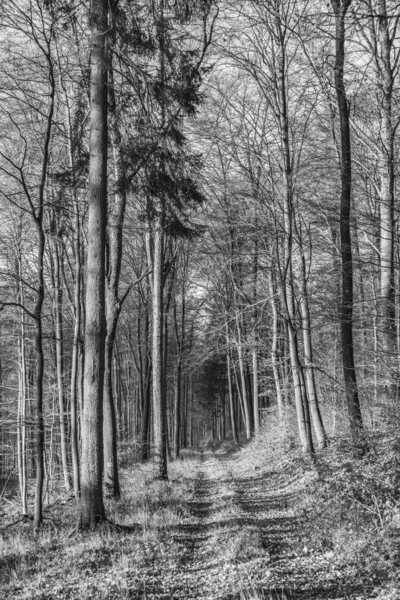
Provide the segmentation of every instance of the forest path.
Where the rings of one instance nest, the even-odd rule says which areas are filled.
[[[302,533],[305,523],[296,505],[302,482],[288,477],[284,471],[270,467],[256,468],[240,459],[239,454],[203,451],[192,480],[192,494],[188,501],[189,513],[184,522],[173,531],[172,537],[182,550],[182,555],[172,579],[172,587],[165,586],[165,580],[171,580],[170,574],[165,578],[160,574],[164,587],[162,595],[147,596],[156,599],[163,598],[193,600],[323,600],[365,599],[360,589],[344,579],[333,563],[329,552],[320,555],[310,554],[302,541]]]
[[[81,598],[97,600],[364,600],[377,597],[370,585],[371,595],[365,594],[366,584],[352,581],[351,570],[336,560],[333,552],[306,548],[305,540],[311,524],[302,507],[302,494],[305,484],[304,471],[291,463],[252,447],[233,450],[222,446],[214,451],[204,450],[170,464],[170,482],[153,481],[150,464],[137,466],[124,474],[124,495],[120,501],[109,505],[116,522],[127,525],[124,530],[106,524],[94,531],[66,538],[61,529],[66,510],[60,505],[58,513],[52,512],[51,524],[38,539],[33,539],[29,528],[26,534],[11,529],[0,545],[0,597],[9,600],[77,600]],[[70,517],[76,523],[76,516],[71,506]]]

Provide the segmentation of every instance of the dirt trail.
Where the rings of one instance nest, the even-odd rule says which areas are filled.
[[[263,597],[257,595],[268,591],[268,599],[276,586],[271,584],[271,562],[273,556],[278,556],[293,536],[297,535],[298,523],[289,506],[290,490],[283,490],[273,473],[260,474],[255,471],[239,471],[235,455],[210,453],[204,454],[197,467],[197,471],[193,481],[192,496],[189,502],[189,514],[185,523],[173,532],[173,538],[182,548],[182,559],[175,574],[173,587],[164,591],[165,598],[190,600],[252,598]]]
[[[154,598],[163,598],[193,600],[262,600],[312,600],[323,599],[338,600],[362,598],[360,590],[352,588],[351,582],[342,581],[340,573],[333,568],[328,555],[312,556],[302,544],[303,519],[296,511],[296,499],[299,489],[299,481],[289,481],[283,472],[270,469],[256,470],[242,464],[235,454],[221,454],[205,452],[197,466],[197,471],[193,480],[192,496],[189,502],[190,515],[173,533],[173,538],[182,547],[182,557],[175,572],[173,586],[164,590],[164,596],[154,594]]]
[[[23,562],[25,571],[9,565],[13,575],[6,595],[0,596],[8,599],[73,600],[82,597],[105,600],[285,600],[365,600],[374,596],[365,595],[335,564],[331,552],[317,553],[305,548],[304,533],[309,525],[301,514],[300,496],[305,477],[293,471],[283,468],[279,461],[269,462],[270,458],[242,452],[225,452],[221,451],[199,453],[197,459],[171,465],[171,483],[153,483],[155,513],[149,512],[148,523],[136,528],[140,504],[129,504],[129,497],[115,506],[132,524],[132,530],[116,533],[111,529],[78,536],[73,544],[60,547],[44,536],[41,554],[33,554],[34,546],[29,549],[33,556]],[[150,512],[152,502],[147,497],[144,507]],[[70,573],[63,571],[63,563],[71,565]],[[25,582],[30,581],[31,591],[26,591]],[[141,484],[146,488],[148,481],[144,478]],[[39,560],[44,562],[39,570]]]

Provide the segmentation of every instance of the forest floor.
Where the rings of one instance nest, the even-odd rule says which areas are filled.
[[[109,502],[107,508],[111,521],[121,524],[122,529],[106,523],[93,532],[79,533],[74,530],[76,515],[71,503],[56,501],[46,511],[45,528],[36,538],[31,534],[31,523],[18,522],[0,530],[0,599],[84,599],[225,600],[307,600],[328,599],[333,600],[400,599],[398,557],[387,553],[385,567],[366,548],[375,544],[359,532],[341,533],[341,540],[327,544],[324,520],[313,516],[312,491],[317,475],[315,467],[301,458],[285,458],[285,454],[267,455],[265,447],[253,445],[234,450],[225,444],[216,449],[205,449],[194,452],[170,464],[170,482],[153,482],[150,463],[122,471],[123,496],[119,502]],[[383,553],[378,543],[375,552]]]

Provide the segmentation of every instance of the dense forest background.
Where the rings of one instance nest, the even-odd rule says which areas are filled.
[[[80,1],[3,0],[0,10],[0,270],[0,476],[4,481],[17,476],[22,514],[33,512],[36,530],[43,522],[43,505],[60,482],[78,501],[82,528],[105,518],[103,495],[120,496],[119,466],[152,459],[155,478],[168,479],[168,465],[185,448],[229,438],[236,443],[266,435],[265,426],[312,457],[334,438],[348,439],[359,460],[370,450],[373,432],[390,431],[398,421],[400,335],[399,286],[399,228],[397,200],[399,101],[399,3],[393,0],[335,0],[323,4],[314,0],[182,1]],[[35,479],[34,500],[28,490]]]

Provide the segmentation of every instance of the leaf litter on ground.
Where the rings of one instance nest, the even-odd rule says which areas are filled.
[[[153,482],[151,464],[139,465],[122,472],[122,501],[109,501],[107,507],[111,520],[127,527],[119,529],[105,523],[95,531],[68,536],[76,521],[73,504],[54,504],[49,512],[53,523],[45,525],[40,535],[34,538],[28,525],[19,523],[2,531],[0,538],[0,597],[18,600],[66,600],[83,597],[102,600],[123,599],[184,600],[297,600],[365,600],[375,598],[382,600],[400,600],[396,576],[364,564],[359,555],[368,536],[361,528],[353,532],[353,557],[340,546],[352,535],[331,522],[331,530],[325,532],[325,546],[314,528],[324,522],[323,507],[316,511],[315,504],[327,485],[320,472],[324,465],[316,466],[297,453],[288,453],[284,447],[261,438],[239,448],[226,444],[200,450],[170,464],[170,482]],[[357,555],[356,539],[361,549]]]

